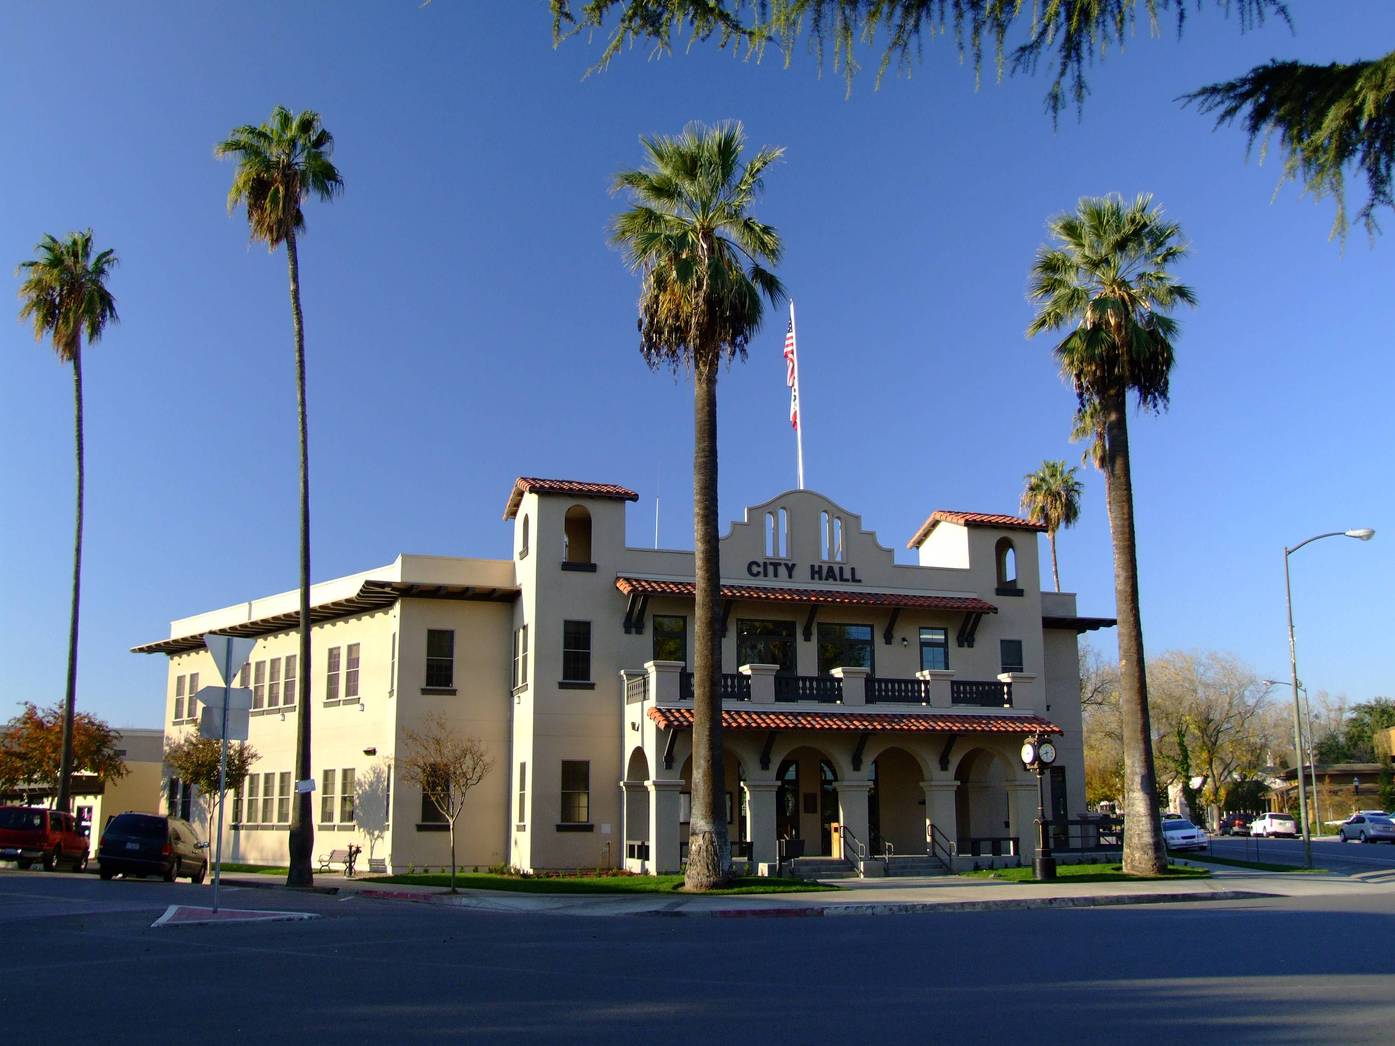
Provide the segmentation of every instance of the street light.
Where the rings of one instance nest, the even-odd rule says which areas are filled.
[[[1307,688],[1301,682],[1297,685],[1303,695],[1304,713],[1306,724],[1308,764],[1309,770],[1309,780],[1312,793],[1314,833],[1321,834],[1320,798],[1315,766],[1315,737],[1312,726],[1310,697]],[[1286,684],[1282,680],[1266,679],[1261,681],[1268,686],[1281,686]],[[1296,775],[1301,777],[1301,761]]]
[[[1302,772],[1301,709],[1299,701],[1299,685],[1296,661],[1296,645],[1294,628],[1289,561],[1291,554],[1312,542],[1331,537],[1344,536],[1367,542],[1374,536],[1374,529],[1360,528],[1343,531],[1322,533],[1306,539],[1294,546],[1284,548],[1284,564],[1291,670],[1291,679],[1294,708],[1294,731],[1295,753],[1297,761],[1296,775],[1303,832],[1305,867],[1312,868],[1311,833],[1308,818],[1306,796]]]

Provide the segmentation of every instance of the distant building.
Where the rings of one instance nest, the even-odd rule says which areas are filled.
[[[495,757],[495,769],[467,799],[458,854],[462,864],[530,869],[620,866],[645,873],[678,870],[683,859],[691,780],[693,553],[627,546],[624,505],[638,495],[617,485],[523,478],[514,483],[503,516],[513,526],[513,557],[501,560],[403,555],[386,566],[313,586],[313,664],[298,665],[298,592],[259,598],[171,623],[169,637],[134,649],[169,657],[165,720],[171,736],[196,728],[195,692],[217,677],[201,636],[211,630],[258,639],[241,682],[254,693],[250,740],[261,759],[231,808],[223,857],[237,862],[285,863],[292,800],[296,717],[307,675],[312,684],[317,854],[355,842],[392,870],[441,865],[449,859],[442,818],[417,790],[398,781],[393,762],[428,713],[445,712],[455,730],[482,738]],[[1036,524],[1012,516],[940,511],[931,515],[909,543],[918,562],[900,566],[859,517],[814,491],[791,491],[748,509],[720,542],[723,723],[728,827],[738,858],[774,863],[780,838],[802,839],[805,854],[834,855],[844,839],[874,853],[925,854],[932,835],[952,862],[1009,860],[1030,850],[1039,789],[1017,756],[1024,737],[1055,734],[1059,757],[1046,780],[1048,817],[1062,823],[1085,812],[1076,635],[1115,622],[1077,615],[1075,596],[1041,591]]]

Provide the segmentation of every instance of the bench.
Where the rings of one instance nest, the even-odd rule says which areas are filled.
[[[337,864],[347,867],[350,852],[346,849],[332,850],[328,855],[320,855],[318,870],[321,874],[331,872],[331,866]]]
[[[369,858],[369,870],[370,874],[386,874],[387,872],[385,859],[381,858]]]

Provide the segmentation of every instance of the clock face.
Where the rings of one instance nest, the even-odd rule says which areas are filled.
[[[1035,763],[1038,753],[1037,747],[1030,741],[1023,743],[1020,752],[1020,758],[1023,763],[1029,765]]]
[[[1041,744],[1038,752],[1041,762],[1049,765],[1054,762],[1056,755],[1056,751],[1053,743],[1046,741]]]

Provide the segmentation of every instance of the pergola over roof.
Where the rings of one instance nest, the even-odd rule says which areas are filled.
[[[524,495],[528,492],[635,501],[639,500],[636,491],[618,485],[520,476],[516,480],[508,500],[503,517],[506,521],[514,518]]]
[[[868,606],[907,609],[940,610],[975,613],[997,613],[997,607],[976,596],[964,595],[933,595],[912,593],[810,588],[790,588],[771,586],[724,584],[720,586],[720,599],[795,603],[807,605]],[[693,597],[695,593],[695,583],[691,581],[662,580],[621,575],[616,578],[616,589],[627,595]]]
[[[927,712],[905,713],[866,712],[846,708],[835,711],[796,711],[723,708],[722,713],[722,729],[767,731],[790,730],[948,734],[981,733],[1014,734],[1034,733],[1063,734],[1061,727],[1035,714],[1008,715],[996,713],[943,713]],[[647,714],[659,727],[669,729],[691,729],[694,719],[693,709],[688,707],[652,707]]]
[[[1042,621],[1044,629],[1073,630],[1078,634],[1105,628],[1111,628],[1117,626],[1117,619],[1105,617],[1073,616],[1060,616],[1044,615]]]
[[[1000,529],[1017,529],[1038,532],[1045,532],[1045,526],[1032,520],[1009,515],[968,512],[949,510],[936,510],[927,519],[907,544],[907,548],[912,549],[918,548],[928,537],[934,528],[941,522],[957,524],[968,527],[984,527]]]
[[[313,606],[310,613],[312,624],[355,615],[391,606],[403,597],[498,602],[511,602],[519,596],[520,589],[512,588],[380,580],[364,581],[355,595]],[[299,609],[213,628],[208,631],[242,637],[260,637],[297,629],[299,625]],[[133,653],[160,653],[170,655],[194,651],[204,648],[204,631],[131,647]]]

